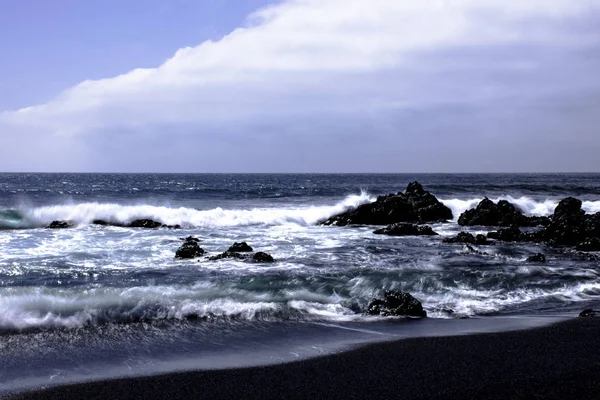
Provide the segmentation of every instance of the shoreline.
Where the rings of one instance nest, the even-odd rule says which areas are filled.
[[[80,398],[95,399],[118,398],[124,399],[203,398],[217,399],[234,398],[360,398],[447,399],[564,398],[593,399],[600,393],[600,318],[574,318],[564,322],[523,330],[451,336],[417,337],[369,344],[350,350],[288,363],[255,367],[177,372],[160,375],[113,379],[57,386],[8,395],[10,399]]]

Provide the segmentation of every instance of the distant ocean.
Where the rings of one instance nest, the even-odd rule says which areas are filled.
[[[327,218],[386,194],[404,190],[409,182],[416,180],[452,210],[455,222],[462,212],[477,205],[482,198],[510,200],[528,215],[550,215],[562,197],[579,197],[587,213],[600,212],[600,174],[0,174],[0,387],[28,387],[111,376],[284,361],[320,354],[360,342],[443,331],[449,325],[455,332],[483,321],[500,330],[507,321],[570,315],[600,303],[600,267],[597,261],[576,258],[570,253],[536,244],[499,244],[486,248],[487,255],[474,253],[462,245],[442,243],[442,239],[466,229],[454,223],[431,225],[440,237],[390,237],[372,234],[373,227],[319,226]],[[408,291],[421,301],[429,316],[428,322],[404,321],[364,315],[369,300],[382,294],[384,289]],[[235,242],[245,241],[256,250],[270,253],[277,262],[268,265],[237,260],[178,260],[173,257],[184,236],[197,236],[208,255],[217,255]],[[97,219],[123,224],[142,218],[147,218],[182,229],[148,229],[93,225]],[[549,263],[537,265],[525,262],[529,254],[545,253]],[[44,229],[54,220],[67,220],[75,226],[68,229]],[[470,228],[474,234],[486,231]]]

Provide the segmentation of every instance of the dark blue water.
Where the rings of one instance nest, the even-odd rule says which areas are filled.
[[[75,377],[70,360],[80,369],[91,368],[87,376],[99,376],[98,371],[137,363],[136,371],[149,373],[174,368],[155,365],[168,354],[190,354],[192,348],[221,348],[218,338],[228,337],[225,347],[232,350],[235,342],[246,349],[257,337],[270,338],[261,342],[263,356],[291,341],[296,343],[294,353],[315,354],[303,344],[322,341],[322,326],[332,325],[371,337],[382,334],[381,318],[367,317],[362,312],[372,297],[380,295],[383,289],[407,290],[420,299],[432,320],[461,322],[461,318],[516,318],[573,313],[600,302],[600,270],[598,263],[563,250],[532,244],[500,244],[483,249],[488,254],[479,254],[461,245],[441,243],[441,239],[461,231],[455,222],[432,225],[441,237],[388,237],[372,234],[373,227],[325,227],[318,224],[332,215],[372,200],[378,195],[402,191],[410,181],[417,180],[453,210],[455,221],[461,212],[476,205],[485,196],[495,200],[505,197],[530,215],[549,215],[562,197],[575,196],[583,200],[586,212],[600,212],[600,174],[505,175],[389,174],[332,175],[124,174],[0,174],[0,361],[0,381],[12,382],[30,376],[30,382],[43,382],[53,375]],[[184,236],[199,236],[208,255],[219,254],[236,241],[246,241],[257,250],[271,253],[277,261],[271,265],[233,260],[174,260],[174,254]],[[90,224],[95,218],[125,224],[139,218],[150,218],[169,225],[181,224],[182,230],[148,230]],[[524,261],[535,252],[545,252],[549,263],[538,265]],[[75,227],[62,230],[43,229],[54,220],[67,220]],[[292,332],[312,332],[303,340]],[[94,360],[102,360],[102,368],[92,366]],[[37,349],[17,354],[18,348]],[[89,352],[82,350],[83,343],[89,343]],[[327,328],[327,337],[338,337]]]

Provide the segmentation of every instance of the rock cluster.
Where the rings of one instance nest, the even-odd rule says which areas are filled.
[[[198,244],[200,240],[196,238],[190,236],[184,240],[183,245],[176,250],[175,258],[182,259],[191,259],[203,256],[205,252]]]
[[[484,234],[477,234],[475,237],[473,234],[466,232],[461,232],[455,237],[442,239],[443,243],[461,243],[466,244],[483,245],[487,245],[491,243]]]
[[[600,213],[591,214],[587,214],[581,209],[582,201],[569,197],[562,200],[555,209],[553,214],[549,219],[548,224],[538,231],[532,232],[522,232],[516,225],[493,232],[488,233],[487,237],[508,242],[523,242],[528,241],[532,242],[545,243],[555,246],[561,246],[572,247],[582,251],[600,251]]]
[[[336,225],[340,226],[351,225],[388,225],[401,222],[418,223],[425,223],[445,221],[453,218],[451,210],[443,204],[432,194],[424,190],[422,186],[417,182],[413,182],[408,185],[407,189],[403,192],[378,197],[376,201],[372,203],[362,205],[356,208],[330,218],[323,223],[325,225]]]
[[[505,200],[500,200],[497,204],[487,198],[485,198],[473,209],[468,210],[461,214],[458,220],[458,224],[462,226],[518,226],[537,226],[547,223],[548,219],[544,217],[530,217],[526,216],[514,205]]]

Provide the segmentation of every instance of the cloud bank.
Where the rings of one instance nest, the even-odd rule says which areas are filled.
[[[83,82],[65,90],[45,104],[0,112],[0,170],[255,172],[274,172],[539,171],[600,171],[597,154],[600,149],[598,105],[600,101],[600,0],[570,0],[490,1],[471,0],[293,0],[265,8],[249,16],[246,24],[217,41],[177,50],[172,57],[156,68],[133,70],[112,78]]]

